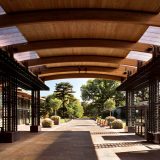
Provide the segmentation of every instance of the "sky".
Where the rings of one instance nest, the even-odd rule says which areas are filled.
[[[82,100],[81,98],[81,94],[80,87],[84,84],[86,84],[89,79],[87,78],[79,78],[75,79],[64,79],[58,80],[46,81],[45,84],[51,89],[48,91],[41,91],[41,96],[45,96],[49,95],[53,93],[55,89],[55,85],[58,83],[63,82],[69,82],[73,87],[73,91],[75,91],[74,96],[81,101]]]

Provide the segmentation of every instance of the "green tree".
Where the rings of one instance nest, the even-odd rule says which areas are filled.
[[[78,100],[74,102],[73,101],[73,105],[74,113],[75,117],[80,118],[82,117],[84,112],[83,107],[79,101]]]
[[[46,118],[47,114],[47,112],[45,106],[45,101],[40,101],[40,116],[44,118]]]
[[[74,117],[81,118],[82,117],[84,112],[83,107],[79,101],[80,100],[76,100],[72,102],[67,106],[67,111],[68,115],[70,118]]]
[[[57,115],[57,110],[61,107],[62,101],[60,99],[56,98],[51,98],[50,101],[50,106],[52,109],[52,113],[54,110],[54,114]]]
[[[73,92],[74,94],[73,89],[73,87],[70,83],[66,82],[62,82],[57,84],[56,85],[55,90],[54,92],[57,98],[59,98],[62,102],[62,115],[61,115],[63,118],[67,115],[65,115],[67,111],[67,108],[66,107],[68,103],[69,105],[70,101],[74,101],[75,97],[74,99]],[[60,113],[61,113],[61,112],[59,109]]]
[[[97,117],[98,115],[98,110],[94,103],[89,103],[88,101],[88,103],[84,101],[83,103],[82,101],[82,105],[84,110],[84,116],[93,117]]]
[[[116,106],[124,105],[125,99],[125,95],[122,93],[118,91],[116,91],[116,88],[121,84],[117,81],[109,80],[105,80],[93,79],[95,80],[91,80],[87,81],[87,84],[83,85],[82,84],[81,91],[82,95],[82,99],[84,102],[88,102],[90,105],[88,106],[92,106],[92,110],[98,113],[93,114],[97,116],[99,116],[97,115],[101,115],[105,110],[105,108],[104,104],[107,99],[112,98],[116,102]]]
[[[115,108],[115,100],[114,102],[113,98],[110,98],[106,100],[104,104],[106,111],[107,109],[110,113],[110,117],[111,115],[112,110],[116,109]]]
[[[73,118],[74,116],[74,112],[73,103],[71,103],[67,105],[67,114],[69,118]]]
[[[52,95],[48,95],[45,100],[46,101],[41,101],[40,106],[40,115],[43,117],[50,117],[48,116],[52,114],[52,109],[50,101],[51,103],[51,99],[55,98],[54,97],[53,93]]]

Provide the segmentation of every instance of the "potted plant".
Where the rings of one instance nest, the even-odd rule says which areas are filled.
[[[42,122],[42,127],[45,128],[51,128],[53,123],[51,119],[49,118],[45,118]]]
[[[108,124],[110,127],[111,129],[112,123],[113,121],[117,119],[116,118],[112,116],[109,116],[105,118],[107,120]]]
[[[53,116],[50,118],[54,121],[54,125],[59,125],[60,121],[60,117],[58,116]]]
[[[115,129],[122,129],[123,127],[123,121],[119,119],[117,119],[113,121],[112,124],[112,128]]]

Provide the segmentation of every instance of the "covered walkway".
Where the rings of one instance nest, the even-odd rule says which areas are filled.
[[[66,124],[61,126],[53,131],[48,131],[36,133],[22,132],[21,135],[21,140],[11,144],[0,144],[0,159],[7,160],[65,160],[63,159],[70,160],[116,160],[138,160],[142,159],[149,160],[154,160],[159,159],[159,155],[160,147],[159,145],[148,144],[141,138],[130,133],[126,133],[121,130],[118,131],[110,129],[102,128],[96,125],[95,121],[91,120],[73,120]]]
[[[123,82],[119,89],[127,92],[127,124],[129,132],[135,132],[135,127],[149,141],[160,143],[160,88],[159,64],[160,60],[160,0],[139,0],[136,2],[128,0],[84,0],[66,0],[59,1],[45,0],[29,0],[24,2],[19,0],[9,1],[11,0],[0,0],[0,83],[2,86],[2,105],[1,118],[2,124],[0,127],[0,142],[12,142],[18,138],[17,131],[17,87],[32,91],[32,101],[31,108],[32,120],[31,132],[38,132],[40,129],[40,116],[39,112],[40,102],[40,90],[45,90],[49,89],[43,82],[56,79],[73,78],[99,78],[115,80]],[[135,107],[134,98],[135,93],[141,91],[146,86],[149,94],[147,101],[143,98],[142,102],[137,101]],[[136,114],[142,113],[139,119],[135,120]],[[143,111],[139,112],[141,108],[145,108]]]

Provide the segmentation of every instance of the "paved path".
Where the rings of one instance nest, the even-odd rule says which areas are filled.
[[[21,140],[18,141],[12,144],[0,144],[0,160],[159,160],[160,152],[160,145],[146,144],[143,139],[139,137],[132,134],[128,134],[123,132],[123,130],[114,130],[100,127],[96,125],[95,121],[91,120],[74,120],[66,124],[49,130],[51,132],[44,131],[37,133],[21,132]]]

